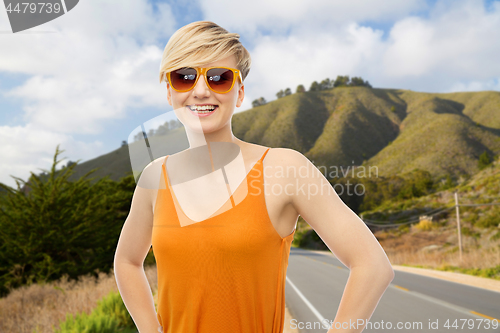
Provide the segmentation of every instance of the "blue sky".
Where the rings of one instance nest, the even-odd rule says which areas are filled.
[[[335,0],[284,1],[254,0],[250,2],[224,0],[168,1],[122,0],[85,0],[65,15],[22,34],[9,34],[10,27],[5,10],[0,10],[0,84],[0,181],[13,187],[15,183],[10,175],[26,179],[31,171],[50,167],[57,143],[66,151],[61,155],[69,160],[88,160],[116,149],[138,125],[173,109],[167,103],[164,85],[158,84],[158,70],[162,52],[171,34],[183,25],[200,20],[210,20],[237,34],[252,56],[252,68],[245,84],[246,99],[237,113],[250,108],[252,100],[262,96],[271,101],[278,90],[290,87],[293,92],[298,84],[309,87],[312,82],[341,75],[360,76],[377,88],[398,88],[426,92],[442,92],[500,90],[500,1],[460,0]]]

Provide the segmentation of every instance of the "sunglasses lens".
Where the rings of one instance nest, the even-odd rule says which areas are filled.
[[[226,92],[230,89],[233,84],[234,78],[234,74],[231,70],[223,68],[212,68],[207,73],[207,80],[210,88],[216,92]]]
[[[187,90],[191,89],[194,85],[196,80],[197,74],[196,70],[193,68],[181,68],[170,73],[170,80],[173,87],[177,90]]]

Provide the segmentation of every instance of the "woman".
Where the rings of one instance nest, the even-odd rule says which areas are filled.
[[[362,332],[364,325],[353,328],[347,324],[360,318],[368,320],[394,275],[390,262],[374,236],[358,216],[344,204],[321,173],[308,171],[306,175],[299,170],[317,170],[311,162],[300,153],[291,149],[265,147],[245,142],[235,137],[231,129],[231,121],[235,108],[242,104],[244,97],[244,81],[250,69],[250,55],[238,40],[239,35],[228,32],[211,21],[193,22],[179,29],[167,43],[160,67],[160,82],[166,81],[168,101],[186,130],[190,148],[182,152],[157,159],[145,168],[135,190],[130,212],[124,224],[117,247],[114,264],[115,276],[123,299],[140,333],[171,332],[223,332],[282,333],[284,326],[284,291],[289,252],[299,214],[308,222],[338,259],[350,269],[350,274],[334,323],[328,332]],[[158,314],[155,310],[152,294],[143,269],[143,262],[152,244],[158,270]],[[155,183],[161,185],[158,190],[140,184]],[[332,298],[332,306],[338,301]]]

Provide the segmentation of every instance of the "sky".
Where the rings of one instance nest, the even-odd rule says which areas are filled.
[[[159,83],[158,75],[161,56],[170,36],[179,28],[194,21],[209,20],[240,36],[240,40],[252,56],[252,66],[245,83],[245,100],[236,113],[250,109],[252,101],[262,96],[268,101],[275,100],[277,91],[290,87],[293,92],[300,83],[309,88],[312,82],[327,78],[334,79],[339,75],[360,76],[376,88],[391,88],[436,93],[492,90],[500,92],[500,1],[464,0],[272,0],[236,1],[232,0],[155,1],[139,0],[85,0],[59,18],[23,32],[12,34],[5,7],[0,7],[0,182],[16,188],[13,176],[27,180],[31,172],[39,173],[51,167],[57,144],[62,150],[60,167],[70,161],[84,162],[117,149],[134,129],[151,119],[172,110],[167,101],[165,85]]]

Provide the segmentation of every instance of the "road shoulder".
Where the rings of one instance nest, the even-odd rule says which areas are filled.
[[[442,271],[429,269],[412,267],[397,265],[392,265],[394,270],[402,271],[445,280],[462,284],[476,287],[498,292],[500,292],[500,281],[492,279],[474,276],[466,274],[459,273],[446,271]],[[325,255],[330,255],[336,257],[329,251],[307,250],[309,251]]]

